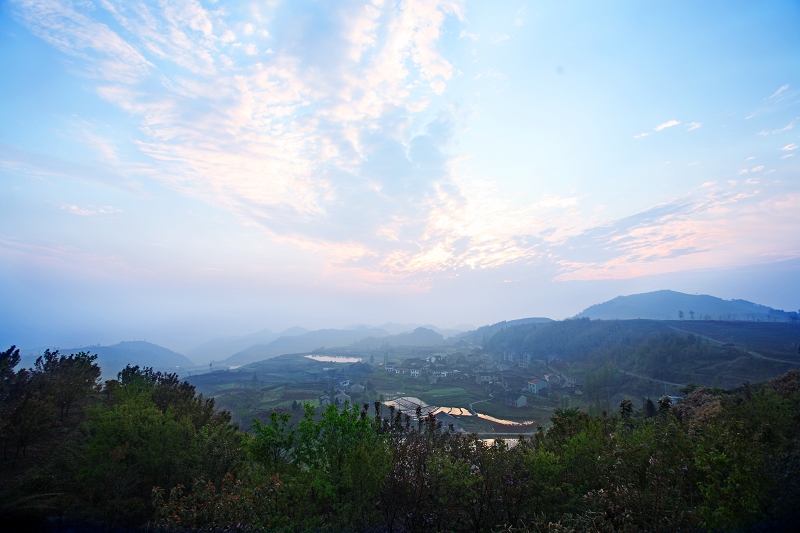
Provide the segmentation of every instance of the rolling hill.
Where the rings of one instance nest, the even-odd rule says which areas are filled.
[[[255,345],[234,354],[221,362],[224,365],[235,367],[270,358],[280,355],[313,350],[324,347],[328,348],[346,346],[363,339],[370,337],[384,337],[389,335],[385,330],[376,328],[359,328],[352,330],[346,330],[326,329],[314,331],[300,335],[288,337],[281,337],[267,344]]]
[[[109,378],[113,377],[128,364],[143,367],[148,366],[160,371],[179,372],[184,369],[196,366],[193,362],[183,355],[158,345],[143,341],[124,341],[112,346],[86,346],[60,351],[66,355],[82,352],[87,352],[98,355],[97,362],[100,366],[104,377]],[[29,367],[33,365],[38,355],[25,355],[22,360],[22,366]]]
[[[743,300],[727,300],[707,295],[693,295],[667,290],[617,297],[609,301],[591,306],[574,317],[609,320],[645,319],[658,320],[693,320],[755,321],[772,322],[785,322],[797,320],[797,313],[787,312]]]
[[[265,345],[281,337],[290,337],[304,334],[310,331],[300,327],[293,327],[279,333],[273,332],[267,329],[251,334],[243,336],[236,336],[214,339],[204,343],[187,352],[187,356],[199,364],[206,364],[211,361],[220,361],[225,359],[236,353],[255,345]]]
[[[550,318],[536,317],[529,317],[531,318],[515,319],[516,320],[503,321],[490,325],[483,326],[474,330],[458,334],[452,340],[457,342],[463,340],[470,343],[482,345],[496,333],[510,327],[528,324],[538,324],[552,322]]]
[[[444,336],[436,331],[423,327],[418,327],[414,331],[376,338],[372,337],[361,340],[353,344],[351,347],[356,350],[376,349],[385,346],[434,346],[444,344]]]

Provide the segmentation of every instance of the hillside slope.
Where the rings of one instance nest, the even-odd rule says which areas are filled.
[[[741,321],[786,322],[797,319],[797,314],[774,309],[744,300],[727,300],[707,295],[693,295],[667,290],[618,297],[606,302],[590,306],[575,317],[608,320],[646,319],[657,320],[680,320],[683,312],[683,319]]]
[[[300,327],[293,327],[279,333],[273,332],[267,329],[251,334],[243,336],[236,336],[214,339],[206,342],[187,352],[187,356],[199,364],[206,364],[211,361],[220,361],[225,359],[236,353],[255,345],[265,345],[281,337],[290,337],[304,334],[310,331]]]
[[[443,344],[444,340],[443,335],[431,329],[424,327],[418,327],[414,331],[388,336],[376,338],[372,337],[364,339],[353,344],[351,347],[356,350],[376,349],[385,346],[435,346]]]
[[[375,328],[360,328],[353,330],[344,330],[326,329],[314,331],[305,334],[289,337],[282,337],[264,345],[256,345],[234,354],[221,362],[225,365],[235,367],[266,359],[280,355],[314,350],[323,347],[329,348],[346,346],[363,339],[370,337],[384,337],[389,335],[385,330]]]
[[[124,341],[112,346],[88,346],[62,350],[60,352],[66,355],[82,352],[87,352],[98,355],[97,363],[100,365],[104,378],[109,379],[113,377],[128,364],[143,367],[150,367],[161,371],[178,372],[182,369],[190,368],[196,366],[190,359],[183,355],[158,345],[144,341]],[[32,366],[37,356],[24,356],[22,366]]]
[[[451,341],[455,342],[464,341],[474,344],[482,345],[496,333],[510,327],[528,324],[540,324],[552,322],[550,318],[536,317],[529,317],[531,318],[515,319],[516,320],[503,321],[490,325],[483,326],[479,328],[456,335]]]
[[[521,354],[532,360],[548,361],[566,371],[588,376],[599,371],[628,372],[648,378],[678,383],[692,382],[710,386],[739,386],[743,381],[756,382],[768,380],[800,366],[798,343],[800,339],[800,324],[743,322],[626,320],[596,320],[581,319],[538,324],[529,324],[507,328],[495,334],[486,344],[485,348],[499,357],[512,353]]]

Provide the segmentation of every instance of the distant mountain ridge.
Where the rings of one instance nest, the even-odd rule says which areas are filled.
[[[369,337],[384,337],[389,335],[387,331],[377,328],[360,328],[353,330],[324,329],[289,337],[281,337],[267,344],[255,345],[234,354],[222,361],[222,365],[233,366],[239,366],[281,355],[315,350],[324,347],[329,348],[346,346]]]
[[[380,348],[384,346],[431,346],[444,344],[444,336],[434,330],[424,327],[418,327],[414,331],[376,338],[370,337],[359,341],[351,345],[351,348],[357,350],[364,349],[364,350]]]
[[[293,327],[279,333],[272,332],[268,328],[252,334],[241,336],[234,336],[210,340],[198,346],[187,352],[187,356],[199,364],[206,364],[211,361],[221,361],[236,353],[255,345],[265,345],[281,337],[289,337],[309,333],[309,330],[301,327]]]
[[[442,335],[445,339],[453,337],[468,330],[473,328],[473,326],[463,327],[457,326],[453,328],[440,328],[431,324],[426,324],[422,325],[414,323],[401,324],[399,323],[388,322],[383,324],[375,326],[362,325],[362,324],[350,326],[344,329],[355,329],[367,327],[373,327],[385,330],[391,335],[395,335],[412,332],[421,327]]]
[[[574,317],[609,320],[647,319],[656,320],[712,320],[784,322],[797,320],[797,313],[778,310],[744,300],[726,300],[708,295],[692,295],[669,290],[662,290],[651,292],[617,297],[609,301],[591,306]]]
[[[494,324],[483,326],[471,331],[460,333],[450,340],[457,342],[462,340],[470,343],[483,345],[487,341],[496,333],[510,327],[528,324],[535,324],[552,322],[552,319],[543,317],[531,317],[527,318],[506,321],[502,321]]]
[[[60,350],[61,354],[68,355],[83,352],[99,355],[97,361],[105,378],[113,377],[127,365],[146,367],[151,367],[158,371],[178,372],[196,366],[190,359],[183,355],[158,345],[143,341],[124,341],[115,345],[107,346],[87,346]],[[22,367],[29,367],[33,365],[38,355],[29,354],[24,356],[22,360]]]

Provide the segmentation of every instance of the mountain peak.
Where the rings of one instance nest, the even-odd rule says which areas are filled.
[[[616,319],[687,320],[762,321],[789,321],[796,315],[741,299],[728,300],[708,295],[693,295],[670,290],[660,290],[651,292],[616,297],[606,302],[590,306],[575,317],[610,320]]]

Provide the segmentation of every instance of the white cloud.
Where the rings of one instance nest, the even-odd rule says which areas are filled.
[[[659,125],[654,128],[655,131],[661,131],[667,128],[668,128],[681,124],[681,122],[673,119],[673,120],[668,121]]]
[[[491,40],[492,44],[498,44],[505,41],[509,40],[511,37],[509,34],[505,33],[498,35]]]
[[[786,85],[781,86],[778,90],[768,97],[765,99],[774,99],[786,92],[789,88],[789,84],[784,84]]]
[[[762,166],[758,166],[751,169],[751,172],[758,172],[764,169],[765,168],[762,164]]]
[[[692,131],[698,129],[702,126],[702,123],[696,122],[692,122],[688,124],[687,125],[687,131]]]
[[[527,7],[524,3],[523,5],[516,13],[514,17],[514,24],[519,27],[524,25],[524,18],[526,13],[526,9]]]
[[[104,206],[100,207],[90,206],[86,208],[82,208],[75,205],[64,204],[61,208],[71,214],[82,216],[91,216],[111,214],[121,212],[121,210],[113,207],[114,206]]]
[[[607,228],[578,192],[565,197],[542,195],[538,201],[521,206],[500,197],[490,183],[464,179],[456,169],[449,136],[460,127],[460,113],[456,108],[430,109],[436,95],[445,94],[455,69],[438,49],[448,20],[463,20],[463,3],[449,0],[402,0],[396,3],[372,2],[329,12],[313,51],[283,45],[282,32],[275,32],[274,54],[257,54],[256,43],[236,43],[233,28],[242,35],[268,31],[268,16],[251,28],[231,18],[224,10],[206,9],[198,2],[146,4],[135,1],[102,0],[95,13],[84,13],[66,2],[18,2],[21,18],[47,42],[80,60],[87,74],[100,79],[95,90],[105,100],[127,113],[138,129],[134,145],[146,158],[146,175],[179,192],[238,215],[249,224],[258,224],[271,239],[320,256],[331,271],[355,271],[371,282],[502,265],[554,256],[570,275],[591,275],[619,267],[628,275],[637,255],[668,261],[719,240],[694,236],[691,215],[729,208],[722,200],[700,207],[662,206],[616,221],[606,239],[594,236]],[[609,247],[615,256],[592,267],[567,249],[580,240]],[[110,207],[64,205],[66,212],[89,217],[111,213]],[[95,148],[124,167],[124,157],[99,141]],[[657,132],[681,123],[673,119],[654,128]],[[705,182],[702,193],[716,193],[716,183]],[[647,251],[646,240],[656,244]]]
[[[782,151],[792,151],[796,150],[799,146],[798,145],[794,143],[790,143],[782,148]]]
[[[643,132],[639,134],[634,136],[634,138],[642,138],[650,135],[650,133],[648,132]]]

